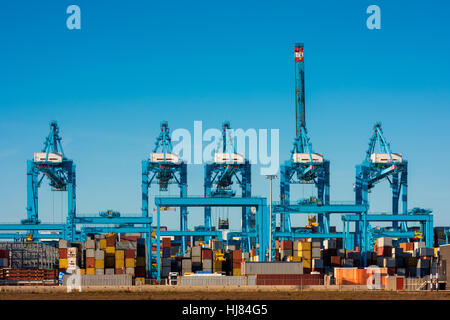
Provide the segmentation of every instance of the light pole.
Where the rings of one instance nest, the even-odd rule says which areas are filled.
[[[277,175],[266,175],[266,178],[270,180],[270,198],[269,203],[270,201],[269,222],[270,227],[269,240],[269,261],[272,262],[272,181],[273,179],[277,179]]]

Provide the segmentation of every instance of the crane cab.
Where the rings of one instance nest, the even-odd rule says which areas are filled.
[[[312,162],[316,162],[323,163],[324,159],[323,158],[323,154],[317,153],[311,153],[311,159],[309,153],[294,153],[293,155],[293,159],[292,159],[294,163],[310,163],[312,157]]]
[[[48,153],[48,158],[46,152],[35,152],[34,155],[34,162],[45,162],[58,163],[62,163],[63,159],[62,153]]]
[[[236,153],[215,153],[214,158],[214,162],[219,164],[228,163],[233,163],[242,164],[244,163],[244,159],[243,155]]]
[[[372,153],[370,157],[371,162],[374,163],[391,163],[391,159],[388,153]],[[392,158],[392,162],[397,163],[401,163],[402,161],[402,154],[398,153],[391,153]]]
[[[158,163],[165,162],[177,164],[180,162],[178,155],[173,153],[162,153],[152,152],[150,155],[150,161],[154,163]]]

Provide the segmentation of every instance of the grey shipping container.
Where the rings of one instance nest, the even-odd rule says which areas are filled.
[[[203,249],[199,246],[196,246],[192,248],[192,257],[201,257],[201,249]]]
[[[302,262],[244,262],[241,266],[241,271],[242,275],[268,274],[303,274],[303,266]]]
[[[132,276],[128,274],[123,274],[121,275],[79,275],[81,282],[81,286],[132,286]],[[63,285],[67,285],[67,282],[70,275],[63,275]]]
[[[243,286],[247,285],[247,280],[245,276],[230,276],[208,275],[203,275],[199,276],[195,275],[190,275],[188,276],[183,276],[179,278],[180,280],[179,285],[184,286]]]

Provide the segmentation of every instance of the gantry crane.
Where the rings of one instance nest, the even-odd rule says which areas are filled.
[[[383,131],[381,127],[381,123],[376,123],[374,127],[372,135],[369,141],[369,148],[367,149],[365,158],[362,164],[356,166],[356,179],[354,187],[356,204],[364,204],[369,205],[368,194],[376,184],[384,180],[389,182],[392,192],[392,214],[395,216],[399,214],[399,204],[400,194],[402,194],[402,214],[407,214],[407,161],[403,159],[402,154],[391,152],[390,145],[384,136]],[[392,226],[395,232],[399,230],[398,221],[392,220]],[[401,222],[400,228],[402,232],[407,232],[407,227],[406,222]],[[359,226],[357,223],[355,233],[358,234]]]
[[[159,191],[168,191],[169,184],[177,184],[182,198],[187,196],[187,166],[185,162],[180,159],[177,154],[173,153],[169,127],[167,121],[162,121],[160,128],[160,133],[155,142],[155,146],[148,159],[142,161],[142,215],[147,218],[149,213],[148,205],[149,191],[151,184],[155,184],[159,186]],[[180,230],[187,231],[187,207],[180,207]],[[186,237],[182,237],[182,251],[185,252],[187,248],[187,241]]]
[[[305,115],[305,90],[304,67],[304,47],[302,43],[297,43],[294,48],[295,54],[295,94],[296,116],[296,136],[291,153],[290,160],[286,161],[280,168],[280,195],[281,205],[287,207],[290,205],[290,184],[315,184],[317,191],[317,197],[313,197],[315,203],[319,206],[329,204],[329,161],[323,158],[323,154],[314,152],[309,138],[307,134]],[[317,214],[318,231],[322,233],[329,233],[329,213],[322,213],[318,209]],[[291,232],[290,216],[288,212],[281,214],[281,228],[282,232]],[[307,201],[309,206],[311,201]]]
[[[40,224],[38,213],[38,190],[44,178],[48,179],[53,191],[61,192],[66,191],[68,195],[68,211],[65,234],[66,239],[73,241],[75,240],[75,233],[76,193],[75,194],[76,185],[75,164],[65,156],[61,143],[61,138],[59,135],[59,128],[56,121],[50,122],[50,132],[45,141],[42,151],[34,153],[34,159],[27,161],[27,219],[21,221],[22,223],[31,225]],[[29,232],[32,233],[37,232],[35,229]]]
[[[213,162],[205,164],[204,189],[204,193],[205,197],[233,197],[237,194],[233,188],[234,181],[240,186],[243,198],[247,198],[251,197],[251,166],[248,160],[244,159],[243,155],[237,153],[234,145],[228,131],[231,127],[229,122],[225,121],[222,126],[222,144],[220,149],[215,152]],[[244,252],[248,252],[251,248],[250,238],[247,234],[255,228],[255,219],[251,212],[251,208],[247,207],[242,207],[242,248]],[[210,231],[212,227],[211,222],[211,207],[205,207],[204,216],[204,220],[205,230]],[[219,216],[219,229],[227,229],[229,225],[228,217],[221,220]],[[206,242],[210,237],[205,237]]]

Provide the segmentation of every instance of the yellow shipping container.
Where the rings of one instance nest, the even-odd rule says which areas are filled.
[[[145,278],[143,277],[136,277],[135,280],[135,285],[145,285]]]
[[[299,243],[298,241],[298,246],[297,250],[300,251],[311,251],[312,245],[311,247],[311,242],[304,242],[300,241]]]
[[[86,268],[86,275],[95,275],[95,268]]]
[[[311,251],[300,251],[300,252],[299,256],[303,259],[311,260],[312,256],[311,258]]]
[[[106,248],[106,239],[100,239],[99,241],[99,245],[100,249],[105,250]]]
[[[66,259],[59,259],[59,268],[62,269],[67,269],[68,267],[68,260]]]
[[[115,253],[115,257],[116,261],[119,260],[124,260],[125,258],[125,253],[124,255],[125,251],[123,250],[117,250]]]
[[[116,253],[115,247],[106,247],[106,253],[109,254],[115,254],[115,251]]]
[[[97,260],[96,258],[95,263],[95,268],[98,269],[104,269],[105,264],[104,261],[105,260]]]
[[[233,268],[233,276],[241,276],[241,269],[239,268]]]
[[[303,268],[311,268],[312,266],[312,260],[304,259],[302,259],[302,262]]]
[[[222,270],[222,261],[213,261],[213,272],[223,271]]]
[[[133,258],[126,258],[125,261],[126,268],[134,268],[135,266],[135,259]]]
[[[136,265],[137,267],[141,267],[146,265],[145,258],[146,257],[137,257],[136,260]]]
[[[301,261],[301,257],[297,256],[294,256],[290,258],[290,261],[295,262],[300,262]]]
[[[81,275],[85,275],[86,273],[86,269],[78,269],[77,274]]]
[[[124,268],[124,260],[116,260],[115,263],[115,268],[117,269]]]

